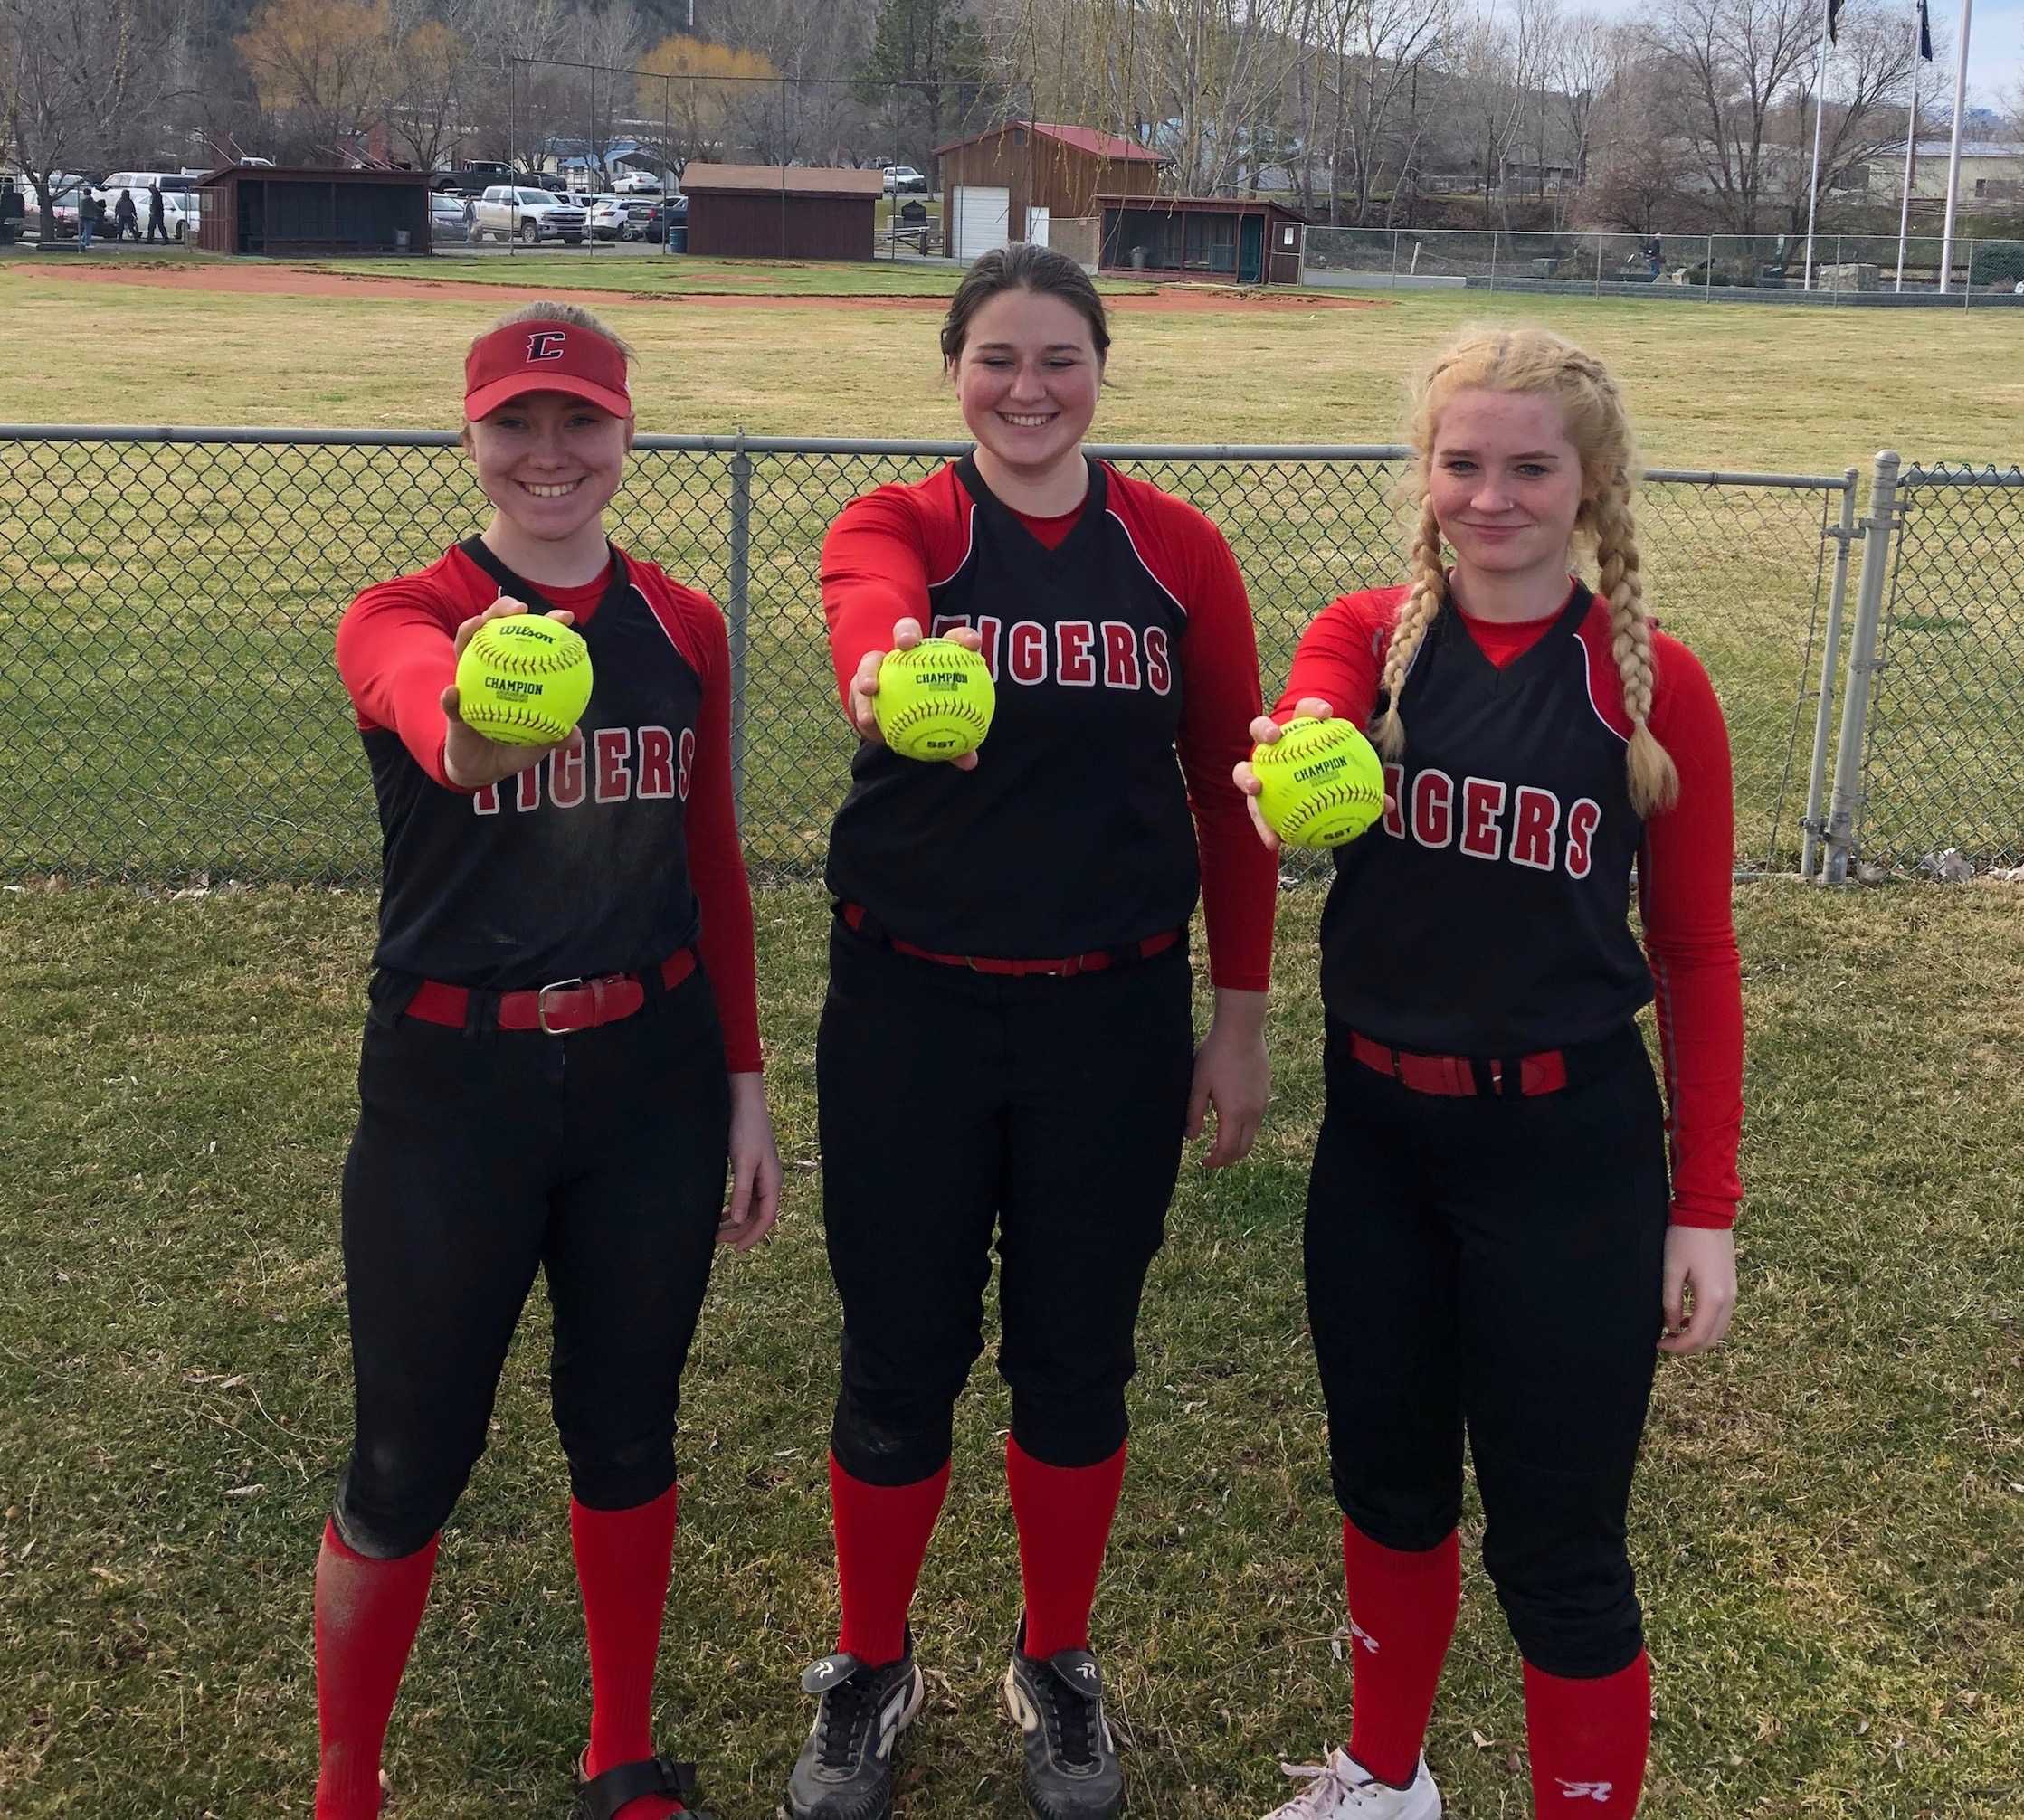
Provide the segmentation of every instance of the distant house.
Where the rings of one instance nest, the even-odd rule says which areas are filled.
[[[559,138],[549,141],[548,160],[565,183],[575,188],[595,188],[603,176],[614,176],[622,171],[659,174],[664,166],[663,153],[632,139],[614,139],[600,147],[586,139]]]
[[[2010,204],[2024,199],[2024,146],[1964,138],[1962,147],[1958,205],[1964,209]],[[1941,137],[1917,141],[1914,158],[1913,195],[1915,200],[1943,201],[1947,193],[1950,140]],[[1875,154],[1867,165],[1869,192],[1876,194],[1896,196],[1902,194],[1906,144],[1901,141]]]
[[[1090,217],[1098,194],[1150,195],[1156,193],[1164,156],[1135,141],[1091,128],[1031,120],[1012,120],[967,138],[936,147],[941,190],[950,197],[946,211],[951,223],[995,221],[1001,208],[1004,217],[999,241],[1044,240],[1049,219]],[[952,244],[962,257],[961,235],[952,231]]]

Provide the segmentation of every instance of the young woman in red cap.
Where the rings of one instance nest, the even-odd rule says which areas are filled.
[[[1268,742],[1294,713],[1342,716],[1368,729],[1386,760],[1386,815],[1338,853],[1320,934],[1326,1098],[1306,1210],[1306,1280],[1344,1542],[1353,1668],[1352,1734],[1269,1820],[1438,1820],[1442,1806],[1421,1749],[1459,1605],[1465,1435],[1486,1518],[1482,1558],[1521,1655],[1535,1812],[1544,1820],[1628,1820],[1639,1805],[1650,1731],[1651,1683],[1626,1534],[1629,1497],[1658,1351],[1696,1353],[1719,1342],[1733,1312],[1744,1021],[1732,909],[1733,797],[1724,715],[1704,668],[1647,612],[1632,507],[1633,438],[1618,384],[1598,360],[1544,330],[1468,333],[1434,363],[1413,411],[1409,490],[1418,508],[1408,584],[1337,599],[1304,634],[1277,713],[1252,728]],[[1636,1018],[1655,999],[1665,1085],[1663,1104]],[[1570,573],[1574,545],[1595,549],[1596,589]],[[1634,871],[1641,928],[1628,922]]]
[[[690,1809],[693,1768],[656,1755],[651,1737],[651,1686],[677,1521],[675,1434],[679,1380],[718,1241],[746,1250],[774,1224],[781,1176],[760,1076],[751,905],[731,799],[727,628],[709,600],[611,545],[602,524],[632,440],[626,347],[586,311],[536,303],[475,341],[467,358],[464,445],[493,511],[489,525],[419,573],[366,589],[343,619],[337,656],[369,758],[384,835],[384,886],[359,1080],[362,1112],[343,1173],[343,1240],[356,1384],[356,1436],[325,1534],[315,1584],[320,1750],[316,1820],[365,1820],[379,1812],[381,1743],[430,1584],[438,1535],[482,1452],[503,1358],[537,1270],[553,1306],[552,1406],[572,1482],[571,1530],[588,1636],[594,1708],[575,1812],[584,1820],[660,1820]],[[486,620],[532,611],[575,623],[589,645],[595,686],[578,729],[552,748],[498,745],[459,720],[456,657]]]

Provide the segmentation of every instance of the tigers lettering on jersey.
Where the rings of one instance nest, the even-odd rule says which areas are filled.
[[[1560,795],[1550,788],[1472,776],[1458,781],[1441,769],[1428,767],[1408,777],[1404,765],[1393,762],[1383,767],[1389,805],[1381,825],[1393,840],[1411,839],[1430,850],[1451,847],[1467,857],[1552,872],[1557,868],[1576,880],[1587,877],[1603,811],[1592,797],[1582,796],[1563,807]]]
[[[499,814],[503,806],[527,813],[546,806],[563,810],[575,809],[588,801],[597,804],[670,799],[688,802],[696,746],[694,729],[683,726],[678,734],[664,725],[648,725],[635,730],[618,725],[596,728],[583,745],[557,752],[523,771],[508,786],[486,785],[470,797],[472,811],[481,817]]]
[[[1096,687],[1131,691],[1145,688],[1163,697],[1172,689],[1174,676],[1172,649],[1165,627],[1155,623],[1140,627],[1119,621],[1064,620],[1047,624],[1023,620],[1010,622],[987,615],[936,615],[932,621],[932,636],[943,637],[952,630],[975,629],[979,634],[982,655],[994,681],[1037,687],[1050,680],[1062,687]]]

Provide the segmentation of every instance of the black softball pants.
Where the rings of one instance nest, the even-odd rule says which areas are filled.
[[[1126,1439],[1126,1386],[1136,1368],[1132,1338],[1146,1272],[1164,1238],[1165,1212],[1177,1176],[1193,1064],[1190,971],[1183,943],[1147,960],[1072,977],[1002,978],[899,954],[838,923],[831,927],[830,983],[816,1049],[826,1237],[843,1312],[841,1382],[831,1434],[836,1458],[853,1477],[876,1485],[910,1484],[936,1473],[951,1455],[953,1410],[983,1346],[983,1303],[994,1231],[1000,1267],[1001,1374],[1012,1389],[1012,1432],[1023,1451],[1047,1465],[1079,1468],[1110,1457]]]
[[[1630,1490],[1655,1370],[1668,1201],[1660,1103],[1640,1037],[1634,1027],[1570,1055],[1571,1085],[1535,1098],[1439,1097],[1414,1092],[1352,1059],[1340,1028],[1328,1030],[1326,1114],[1312,1171],[1306,1226],[1306,1272],[1310,1321],[1327,1408],[1334,1488],[1343,1512],[1373,1540],[1399,1550],[1430,1550],[1456,1526],[1461,1504],[1465,1429],[1487,1519],[1482,1557],[1525,1659],[1556,1676],[1595,1678],[1626,1667],[1642,1648],[1641,1621],[1625,1538]]]
[[[361,1111],[343,1178],[343,1239],[356,1385],[356,1440],[335,1502],[337,1531],[357,1553],[391,1559],[420,1549],[448,1517],[482,1452],[505,1354],[537,1270],[545,1274],[553,1313],[551,1402],[575,1499],[593,1509],[627,1509],[657,1498],[675,1482],[674,1438],[680,1379],[710,1271],[727,1168],[729,1099],[722,1038],[709,987],[700,970],[627,1019],[567,1036],[437,1027],[377,1004],[365,1033],[359,1079]]]

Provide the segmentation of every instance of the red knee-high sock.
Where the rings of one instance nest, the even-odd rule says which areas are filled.
[[[1454,1531],[1430,1550],[1403,1551],[1379,1545],[1345,1519],[1343,1529],[1345,1578],[1352,1626],[1353,1706],[1350,1755],[1371,1774],[1397,1786],[1409,1784],[1414,1777],[1459,1604],[1459,1548]]]
[[[1037,1461],[1008,1436],[1005,1473],[1019,1539],[1025,1605],[1024,1650],[1030,1656],[1044,1659],[1067,1649],[1087,1649],[1096,1588],[1121,1489],[1126,1457],[1126,1446],[1095,1465],[1069,1469]]]
[[[1527,1728],[1535,1814],[1543,1820],[1626,1820],[1638,1810],[1650,1737],[1650,1679],[1648,1657],[1641,1652],[1632,1664],[1613,1674],[1595,1679],[1572,1679],[1549,1674],[1526,1663],[1524,1672]]]
[[[678,1512],[679,1490],[674,1486],[644,1505],[615,1511],[592,1509],[572,1499],[570,1512],[572,1541],[585,1617],[593,1692],[590,1741],[584,1767],[590,1776],[654,1756],[651,1739],[652,1683],[668,1591]],[[622,1820],[663,1820],[682,1811],[679,1804],[660,1796],[641,1796],[619,1810]]]
[[[328,1522],[315,1575],[315,1640],[320,1745],[319,1774],[315,1800],[315,1820],[374,1820],[380,1809],[379,1775],[385,1734],[428,1594],[438,1547],[435,1537],[413,1554],[389,1561],[365,1557],[349,1549]]]
[[[831,1454],[830,1470],[841,1613],[837,1648],[875,1666],[898,1660],[904,1654],[907,1610],[948,1484],[950,1465],[945,1461],[936,1474],[912,1483],[891,1487],[869,1484],[850,1475]]]

